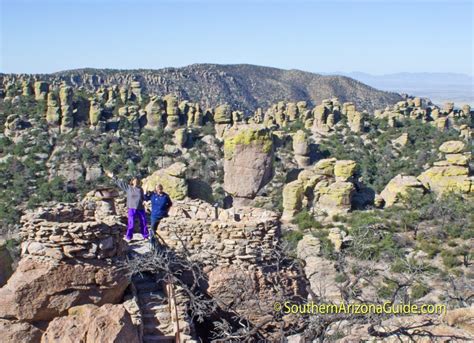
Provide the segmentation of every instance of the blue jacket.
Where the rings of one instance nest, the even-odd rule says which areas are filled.
[[[150,200],[152,206],[151,217],[156,219],[160,219],[168,216],[168,211],[172,204],[171,200],[168,194],[163,192],[160,196],[155,192],[145,194],[145,200]]]

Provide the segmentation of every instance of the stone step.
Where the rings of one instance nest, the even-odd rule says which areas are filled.
[[[159,321],[160,323],[163,322],[169,321],[171,320],[171,316],[167,311],[159,312],[155,312],[149,311],[151,312],[144,313],[143,312],[142,317],[145,321],[148,319],[155,319]]]
[[[162,289],[160,285],[156,282],[150,281],[146,282],[138,283],[134,283],[138,293],[153,292],[162,291]]]
[[[144,334],[150,334],[165,335],[173,332],[173,328],[172,325],[159,325],[159,326],[155,324],[144,324],[143,326]]]
[[[167,299],[165,295],[161,292],[157,291],[153,292],[146,292],[140,293],[138,294],[138,298],[141,304],[146,305],[144,304],[155,302],[167,303]]]
[[[171,343],[175,342],[175,338],[174,336],[154,335],[144,335],[143,338],[143,342],[146,343],[160,342],[165,343]]]

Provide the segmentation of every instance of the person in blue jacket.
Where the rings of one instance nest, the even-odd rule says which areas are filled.
[[[160,184],[158,184],[155,189],[155,192],[147,193],[145,196],[145,200],[150,200],[152,209],[151,214],[151,234],[154,235],[159,224],[162,219],[168,216],[168,212],[171,206],[172,206],[172,202],[168,194],[163,191],[163,186]]]

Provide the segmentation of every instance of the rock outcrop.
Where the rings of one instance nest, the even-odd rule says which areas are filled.
[[[310,283],[310,287],[312,291],[319,299],[311,299],[314,301],[339,303],[342,299],[340,291],[335,280],[337,272],[333,261],[328,260],[321,256],[320,240],[312,235],[306,235],[298,242],[297,249],[297,257],[305,261],[304,271]]]
[[[450,192],[467,193],[474,193],[474,178],[471,174],[469,169],[470,153],[461,153],[465,147],[465,143],[461,141],[449,141],[442,144],[439,149],[443,153],[445,153],[446,160],[435,162],[433,166],[418,176],[418,180],[429,190],[439,194]]]
[[[69,205],[59,204],[53,207],[43,207],[33,211],[28,211],[22,218],[22,257],[17,268],[4,287],[0,289],[0,318],[8,320],[13,332],[24,322],[32,323],[41,322],[47,323],[59,316],[65,315],[71,307],[84,304],[92,304],[101,305],[120,302],[129,283],[124,260],[125,244],[122,239],[125,229],[119,218],[113,214],[103,216],[95,213],[99,208],[89,207],[88,211],[82,205],[76,204]]]
[[[125,309],[123,305],[106,304],[100,307],[90,304],[69,308],[67,316],[58,317],[51,321],[41,339],[41,343],[51,343],[60,341],[69,343],[80,342],[88,343],[99,342],[125,342],[136,343],[140,342],[139,336],[137,331],[133,325],[130,315]]]
[[[411,192],[417,192],[424,193],[425,189],[420,181],[416,177],[402,174],[399,174],[392,179],[386,186],[380,195],[384,199],[385,207],[389,207],[402,201],[403,201],[403,197],[407,196]]]
[[[357,190],[355,183],[355,173],[357,165],[353,160],[337,160],[333,158],[319,160],[315,165],[304,170],[298,175],[298,179],[285,185],[283,189],[283,207],[284,209],[282,219],[286,221],[291,219],[294,215],[305,208],[317,213],[322,211],[330,215],[350,211],[352,204],[352,198]]]
[[[293,136],[293,147],[294,157],[299,167],[305,167],[309,166],[310,162],[309,151],[309,144],[307,134],[302,130],[298,130]]]
[[[269,130],[260,126],[246,126],[233,127],[226,135],[224,141],[224,187],[225,191],[232,195],[236,201],[243,201],[254,198],[258,191],[270,180],[273,170],[273,143],[271,134]]]

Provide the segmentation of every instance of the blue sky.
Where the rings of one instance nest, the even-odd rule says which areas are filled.
[[[423,1],[297,1],[231,1],[177,0],[173,1],[45,0],[1,0],[0,72],[43,73],[82,67],[111,68],[148,68],[177,67],[195,63],[219,63],[223,64],[246,63],[317,72],[358,71],[376,74],[399,72],[457,72],[473,75],[473,1]]]

